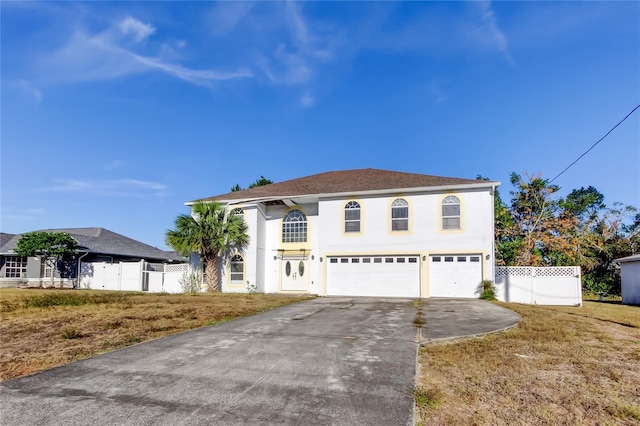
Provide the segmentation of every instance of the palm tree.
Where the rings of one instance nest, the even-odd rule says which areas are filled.
[[[233,211],[227,212],[225,208],[218,203],[214,202],[209,203],[199,202],[192,206],[191,215],[181,214],[175,220],[175,230],[168,230],[166,234],[166,243],[182,255],[187,256],[193,253],[199,253],[204,262],[206,279],[208,291],[220,292],[218,258],[234,250],[240,251],[248,245],[249,239],[247,232],[247,227],[242,218],[235,215]]]

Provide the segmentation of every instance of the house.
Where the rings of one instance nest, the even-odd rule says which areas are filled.
[[[61,262],[58,266],[58,270],[53,271],[56,285],[62,284],[68,286],[77,285],[77,277],[88,274],[82,268],[84,264],[86,269],[91,265],[98,263],[112,264],[123,262],[138,262],[142,261],[160,263],[186,262],[186,259],[174,253],[161,250],[104,228],[87,228],[48,229],[44,232],[66,232],[77,241],[79,247],[74,258],[66,262]],[[2,234],[3,243],[0,247],[0,287],[14,287],[22,285],[32,286],[49,285],[52,270],[46,264],[34,257],[29,258],[17,256],[14,251],[21,235]]]
[[[483,279],[494,279],[494,191],[500,182],[454,178],[372,169],[359,169],[328,172],[216,196],[185,203],[189,205],[199,201],[216,201],[242,215],[248,226],[250,244],[242,253],[230,253],[221,260],[221,287],[224,292],[246,292],[249,288],[268,293],[308,293],[322,295],[397,297],[478,297],[478,286]]]
[[[638,254],[614,260],[620,264],[622,297],[622,303],[628,305],[636,305],[640,306],[640,254]]]

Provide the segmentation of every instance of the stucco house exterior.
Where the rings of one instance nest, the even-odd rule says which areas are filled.
[[[230,253],[221,260],[221,287],[224,292],[246,292],[249,288],[268,293],[307,293],[330,296],[335,295],[393,297],[478,297],[478,286],[483,279],[494,279],[494,192],[499,182],[444,177],[373,169],[359,169],[328,172],[188,202],[215,201],[243,216],[248,226],[250,244],[242,253]]]
[[[622,303],[628,305],[635,305],[640,306],[640,254],[638,254],[614,260],[620,264],[621,280]]]
[[[97,262],[102,262],[110,264],[121,262],[135,262],[144,261],[161,263],[186,262],[186,259],[173,252],[164,251],[104,228],[96,227],[84,228],[47,229],[44,232],[63,232],[68,234],[78,242],[78,249],[76,255],[57,270],[53,271],[56,287],[61,283],[65,286],[77,286],[77,279],[81,272],[82,265]],[[36,257],[21,257],[16,255],[14,251],[21,234],[2,234],[2,245],[0,245],[0,287],[32,286],[49,285],[52,271]]]

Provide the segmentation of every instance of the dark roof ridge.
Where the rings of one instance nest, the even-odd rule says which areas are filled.
[[[330,171],[238,191],[192,201],[186,204],[190,204],[199,201],[226,201],[248,199],[258,200],[263,198],[345,193],[355,193],[372,191],[405,190],[415,188],[440,187],[467,185],[486,185],[495,184],[499,186],[499,182],[491,181],[482,181],[475,179],[456,178],[386,170],[373,168]]]

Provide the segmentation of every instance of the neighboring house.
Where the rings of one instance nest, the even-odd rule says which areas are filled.
[[[216,201],[241,214],[248,225],[250,244],[242,253],[230,253],[222,261],[221,287],[224,292],[245,292],[250,287],[262,292],[305,293],[329,295],[409,297],[478,297],[478,286],[483,279],[494,279],[494,192],[499,182],[452,178],[374,169],[359,169],[324,173],[207,198],[197,201]]]
[[[69,228],[67,229],[48,229],[44,232],[64,232],[69,234],[77,241],[79,246],[75,257],[66,262],[59,264],[58,270],[53,271],[56,285],[62,281],[65,285],[72,285],[77,284],[77,279],[80,273],[81,265],[96,262],[116,263],[121,262],[138,262],[142,260],[158,263],[186,262],[186,259],[173,252],[164,251],[103,228]],[[0,247],[0,287],[14,287],[20,285],[49,285],[52,270],[35,257],[22,257],[15,255],[14,251],[21,235],[13,235],[5,240],[5,236],[10,234],[2,234],[3,243]]]
[[[628,305],[636,305],[640,306],[640,254],[638,254],[614,260],[620,264],[622,299],[622,303]]]

